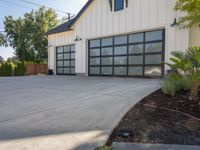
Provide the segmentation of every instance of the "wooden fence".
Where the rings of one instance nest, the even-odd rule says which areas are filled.
[[[27,64],[26,67],[26,75],[32,75],[43,74],[47,74],[48,72],[48,65],[46,64]]]

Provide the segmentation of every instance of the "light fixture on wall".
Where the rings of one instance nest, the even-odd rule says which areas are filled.
[[[169,26],[174,27],[178,26],[177,19],[177,11],[175,11],[175,15],[174,22]]]
[[[48,44],[46,47],[46,48],[50,48],[54,46],[49,43]]]
[[[171,27],[175,27],[178,26],[177,19],[178,18],[174,18],[174,21],[171,25]]]
[[[80,41],[82,40],[82,39],[77,35],[74,41],[77,41],[75,42]]]

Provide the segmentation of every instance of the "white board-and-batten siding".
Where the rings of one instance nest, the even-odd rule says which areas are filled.
[[[76,22],[73,27],[75,30],[66,32],[55,34],[49,36],[49,43],[54,47],[49,48],[49,68],[55,70],[55,47],[61,45],[76,44],[76,64],[76,70],[75,68],[76,73],[82,73],[87,74],[88,70],[88,40],[91,39],[116,35],[120,35],[145,31],[149,31],[157,29],[165,29],[165,61],[169,61],[171,51],[176,50],[184,50],[188,47],[189,43],[189,30],[180,30],[176,27],[169,26],[173,23],[175,17],[177,17],[181,14],[175,12],[174,7],[177,0],[128,0],[128,7],[124,6],[124,10],[119,11],[115,12],[110,10],[109,0],[95,0],[92,3]],[[76,42],[73,41],[77,35],[83,40]]]

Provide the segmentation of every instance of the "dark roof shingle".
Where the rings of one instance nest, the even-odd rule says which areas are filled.
[[[46,34],[47,35],[58,33],[67,31],[71,30],[71,26],[73,23],[75,19],[75,18],[71,20],[69,20],[69,21],[62,24],[48,31]]]

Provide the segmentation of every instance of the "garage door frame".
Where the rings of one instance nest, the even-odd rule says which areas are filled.
[[[110,36],[101,38],[97,38],[88,40],[88,75],[91,76],[101,76],[120,77],[126,77],[153,78],[157,77],[159,78],[164,76],[165,64],[164,66],[165,56],[165,29],[159,29],[155,30],[152,30],[148,31],[138,32],[127,34],[118,35],[114,36]],[[102,65],[102,58],[106,57],[110,57],[108,56],[102,56],[102,48],[106,48],[104,47],[112,47],[112,55],[110,55],[111,58],[112,56],[112,65],[108,65],[111,67],[112,67],[112,75],[108,75],[102,74],[102,67],[105,67],[105,65]],[[145,48],[146,44],[151,43],[160,43],[158,42],[162,43],[162,51],[160,52],[147,53],[145,52]],[[162,63],[160,64],[145,64],[145,56],[148,55],[157,55],[161,55],[161,59]],[[145,76],[145,67],[161,67],[161,76]],[[92,65],[90,63],[90,58],[98,58],[100,57],[100,65],[96,65],[97,68],[98,67],[100,67],[100,74],[91,74],[90,71],[90,66],[91,66],[95,67],[95,65]],[[162,39],[160,40],[148,41],[147,42],[145,38],[147,33],[151,32],[155,32],[157,31],[162,31]],[[143,46],[143,53],[141,54],[129,54],[129,48],[131,45],[135,45],[136,44],[142,44]],[[129,57],[132,56],[136,56],[138,55],[143,56],[143,64],[139,65],[130,65],[129,62]],[[144,40],[143,42],[135,43],[134,44],[129,42],[129,36],[135,34],[144,34]],[[132,66],[138,66],[143,68],[143,75],[129,75],[128,69]],[[127,46],[127,53],[123,55],[118,55],[116,56],[114,53],[114,48],[117,46]],[[119,56],[126,56],[127,58],[127,64],[125,65],[115,65],[114,62],[114,58]],[[120,36],[126,36],[127,38],[127,43],[125,44],[115,45],[114,43],[115,37],[119,37]],[[126,67],[126,75],[115,75],[114,72],[114,67],[118,67],[116,66],[120,67],[121,66]],[[112,46],[102,46],[102,39],[112,38],[113,42]],[[100,56],[94,56],[90,56],[90,49],[100,48]],[[100,47],[96,47],[90,48],[90,41],[94,41],[92,40],[100,40]]]
[[[76,75],[75,72],[75,65],[72,65],[72,61],[74,61],[75,64],[75,44],[68,44],[70,45],[57,46],[56,49],[56,75]],[[65,46],[66,47],[70,47],[70,50],[67,52],[64,51]],[[59,54],[63,54],[63,59],[60,59],[59,61],[58,56]],[[63,62],[63,66],[58,66],[58,62],[61,61]],[[69,66],[65,66],[64,63],[65,61],[69,61]],[[58,53],[60,52],[58,52],[58,48],[62,48],[63,50],[63,52]],[[69,54],[69,58],[66,58],[65,60],[64,56],[65,54]],[[59,73],[58,69],[60,69],[58,68],[63,69],[63,73]],[[64,69],[69,69],[69,73],[65,73]],[[72,50],[72,45],[74,48],[74,50]],[[73,58],[72,59],[72,54],[74,54]],[[74,69],[74,72],[72,72],[72,69]]]

